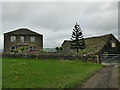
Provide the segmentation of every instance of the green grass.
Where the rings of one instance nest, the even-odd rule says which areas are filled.
[[[11,58],[3,58],[2,61],[3,76],[2,80],[3,88],[61,88],[76,87],[77,85],[81,85],[84,81],[99,69],[103,66],[100,64],[90,63],[92,62],[79,61],[75,60],[71,61],[65,60],[67,61],[59,60],[43,60],[29,59]]]

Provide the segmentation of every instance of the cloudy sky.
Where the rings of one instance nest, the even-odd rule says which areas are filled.
[[[53,48],[62,44],[64,40],[69,40],[71,37],[73,26],[74,26],[76,22],[80,25],[84,35],[84,37],[100,36],[101,35],[113,33],[117,38],[118,36],[118,3],[116,2],[3,2],[2,5],[2,33],[0,36],[0,37],[4,37],[3,36],[3,33],[17,29],[23,27],[25,27],[32,30],[44,35],[44,48]],[[3,48],[3,43],[0,43],[0,48]],[[3,42],[3,38],[0,41],[1,42]]]

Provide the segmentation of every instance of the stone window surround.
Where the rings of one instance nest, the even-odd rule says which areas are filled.
[[[31,51],[36,51],[36,47],[34,46],[30,46],[29,49]]]
[[[114,42],[112,42],[111,45],[111,47],[116,47],[116,43]]]
[[[11,36],[11,42],[15,42],[16,40],[16,36]]]
[[[25,37],[24,36],[20,36],[20,42],[24,43],[23,42],[25,41]]]
[[[35,42],[35,36],[31,36],[30,38],[30,42]]]
[[[14,52],[12,51],[16,49],[16,47],[15,46],[11,46],[10,48],[10,52]],[[13,47],[14,47],[14,48],[13,49]]]
[[[35,42],[36,38],[35,36],[30,36],[30,42]],[[17,40],[16,36],[12,35],[11,38],[11,42],[16,42],[16,38]],[[22,36],[21,34],[20,38],[20,42],[23,42],[21,43],[25,42],[25,36]]]

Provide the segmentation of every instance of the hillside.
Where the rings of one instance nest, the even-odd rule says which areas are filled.
[[[0,49],[0,53],[4,52],[3,51],[3,49]]]
[[[48,52],[55,52],[56,51],[55,48],[44,48],[43,51]]]

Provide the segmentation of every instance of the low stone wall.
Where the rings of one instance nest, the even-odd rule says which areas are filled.
[[[79,54],[75,54],[61,53],[43,53],[39,54],[2,54],[2,57],[15,58],[30,58],[43,59],[56,59],[69,60],[84,60],[88,61],[97,62],[97,56],[95,55],[88,55],[84,56]]]

